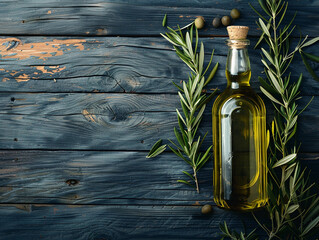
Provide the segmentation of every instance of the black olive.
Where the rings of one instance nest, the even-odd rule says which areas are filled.
[[[230,15],[233,19],[238,19],[240,16],[240,11],[237,9],[235,8],[231,10]]]
[[[221,19],[217,17],[213,19],[212,23],[213,27],[217,28],[220,27],[221,23]]]
[[[197,29],[202,29],[204,27],[205,23],[205,21],[203,17],[201,16],[200,16],[196,18],[195,21],[195,25]]]
[[[202,214],[210,214],[212,211],[212,206],[208,204],[207,204],[203,206],[201,210]]]
[[[223,16],[221,20],[222,24],[225,26],[229,26],[231,23],[231,18],[228,16]]]

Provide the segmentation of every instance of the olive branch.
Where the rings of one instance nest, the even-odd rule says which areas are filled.
[[[162,140],[157,141],[151,149],[146,158],[152,158],[162,153],[167,147],[179,157],[192,167],[192,173],[183,171],[189,180],[185,180],[179,179],[178,182],[186,184],[196,188],[199,193],[199,185],[197,173],[211,157],[211,146],[203,152],[199,151],[208,131],[202,138],[197,132],[199,126],[206,107],[206,103],[212,99],[216,92],[216,90],[209,94],[206,94],[204,88],[213,78],[218,68],[218,62],[211,70],[211,66],[214,50],[212,53],[208,65],[204,69],[204,45],[201,41],[199,49],[198,48],[199,37],[197,28],[195,26],[195,38],[194,35],[194,22],[185,26],[190,28],[184,35],[181,29],[177,25],[177,31],[167,26],[168,32],[160,35],[172,44],[176,53],[183,62],[190,68],[191,72],[188,77],[188,81],[182,81],[182,87],[173,82],[173,84],[177,87],[182,111],[176,109],[178,124],[179,129],[174,128],[174,132],[177,142],[168,139],[171,145],[162,145]],[[163,20],[163,25],[166,25],[166,14]],[[192,46],[195,39],[195,47]]]
[[[296,27],[293,24],[296,14],[294,16],[286,26],[281,26],[288,7],[288,3],[281,0],[258,0],[259,4],[266,15],[265,17],[252,6],[251,7],[260,17],[257,24],[262,31],[262,33],[256,45],[256,48],[262,41],[268,45],[268,49],[261,48],[262,54],[262,61],[266,78],[259,77],[261,90],[266,97],[270,99],[275,110],[275,115],[271,125],[271,132],[272,140],[269,145],[268,170],[270,176],[268,179],[268,190],[269,200],[266,208],[270,219],[270,227],[260,222],[253,213],[255,219],[260,226],[267,234],[269,239],[306,239],[313,235],[318,231],[319,216],[319,195],[313,191],[314,183],[309,182],[309,172],[301,168],[299,159],[297,158],[300,145],[296,143],[295,134],[297,130],[297,124],[299,116],[308,106],[313,98],[308,103],[302,110],[298,110],[297,100],[301,99],[299,90],[302,80],[302,72],[297,80],[292,80],[290,73],[286,73],[294,58],[295,53],[299,52],[306,67],[314,79],[318,80],[318,78],[313,70],[310,66],[307,59],[318,62],[319,57],[304,52],[303,48],[307,47],[319,41],[319,36],[308,41],[308,36],[300,40],[291,52],[290,37]],[[230,238],[234,235],[225,233]],[[234,239],[246,239],[244,238],[231,238]],[[225,236],[224,228],[226,224],[222,230]]]

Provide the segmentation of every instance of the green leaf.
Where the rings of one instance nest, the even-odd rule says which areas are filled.
[[[199,120],[200,120],[205,109],[206,105],[203,105],[197,115],[193,124],[194,125],[196,125]]]
[[[160,34],[161,36],[167,40],[167,41],[176,46],[179,46],[179,44],[174,42],[174,41],[169,38],[168,37],[161,33]]]
[[[198,146],[200,142],[200,135],[198,139],[196,142],[194,142],[191,148],[191,151],[189,157],[194,160],[195,160],[195,156],[198,151]]]
[[[197,165],[199,166],[201,163],[202,165],[202,163],[207,157],[210,153],[211,150],[213,146],[210,146],[206,151],[205,153],[200,160]]]
[[[287,139],[287,142],[294,136],[297,130],[297,123],[294,127],[293,131],[292,131]]]
[[[202,75],[204,76],[208,70],[211,64],[214,54],[214,48],[213,51],[212,51],[210,60],[203,74]]]
[[[295,154],[290,154],[286,156],[280,160],[276,162],[273,166],[273,168],[274,168],[284,165],[288,163],[294,159],[296,158],[297,154],[293,153]]]
[[[261,90],[269,99],[278,104],[283,105],[282,103],[281,103],[276,99],[268,92],[261,86],[260,87]]]
[[[191,92],[194,93],[195,89],[198,84],[199,79],[200,75],[199,73],[198,76],[197,74],[193,81],[192,87],[191,88]],[[196,96],[193,97],[196,98]]]
[[[289,23],[289,24],[284,27],[282,32],[280,34],[279,38],[280,38],[288,31],[296,16],[296,11],[294,15],[292,18]],[[286,40],[292,32],[295,27],[295,25],[290,32],[291,33],[286,34],[286,35],[283,41],[281,42],[285,42]]]
[[[271,69],[267,63],[263,58],[261,61],[266,68],[270,70]]]
[[[195,34],[196,32],[195,37],[195,50],[193,51],[197,52],[198,42],[199,37],[198,36],[198,30],[195,26],[195,31],[196,29]]]
[[[189,182],[184,180],[177,180],[177,182],[183,183],[195,188],[195,186]]]
[[[167,18],[167,14],[165,14],[162,22],[162,26],[165,27],[166,26]]]
[[[286,128],[289,130],[293,127],[294,127],[297,121],[298,117],[298,115],[294,117],[291,121],[288,127]]]
[[[306,235],[308,233],[315,227],[318,225],[319,221],[319,217],[318,215],[315,219],[310,222],[304,230],[302,234],[301,233],[301,237]]]
[[[197,97],[200,96],[201,93],[204,85],[204,78],[203,76],[198,86],[197,87],[196,91],[194,95],[194,99],[195,99],[199,98]]]
[[[183,102],[185,106],[189,109],[190,109],[190,107],[187,102],[184,98],[182,94],[179,92],[178,93],[178,94],[180,98]]]
[[[204,50],[204,45],[202,41],[201,44],[199,56],[199,74],[201,74],[203,69],[204,57],[204,53],[205,55]]]
[[[305,47],[309,46],[317,42],[318,40],[319,42],[319,37],[316,37],[308,41],[302,45],[302,48]]]
[[[181,102],[182,109],[184,114],[187,120],[188,116],[189,118],[189,113],[187,108],[182,100],[180,100]]]
[[[261,48],[261,49],[263,53],[271,64],[274,65],[275,65],[273,60],[269,53],[263,48]]]
[[[193,180],[195,181],[194,177],[189,173],[185,171],[181,171]]]
[[[181,136],[179,132],[175,126],[174,128],[174,132],[177,140],[181,147],[184,147],[185,145],[185,144],[182,137]]]
[[[285,181],[287,181],[293,172],[294,170],[294,168],[289,168],[291,169],[287,169],[285,172],[284,182]]]
[[[161,147],[162,141],[161,139],[159,140],[154,144],[149,153],[146,157],[147,158],[151,158],[155,157],[160,154],[166,150],[166,145],[162,145]]]
[[[177,23],[177,26],[182,40],[185,41],[182,33],[181,29]]]
[[[266,21],[266,18],[265,18],[253,7],[251,3],[248,3],[249,5],[253,10],[253,12],[254,10],[256,14],[265,21]]]
[[[264,3],[263,0],[258,0],[259,3],[261,7],[264,11],[265,13],[271,17],[272,17],[272,16],[267,7]]]
[[[216,89],[210,94],[209,95],[207,98],[206,95],[203,101],[202,100],[198,107],[199,108],[200,108],[205,104],[206,104],[211,101],[213,97],[217,94],[218,89]]]
[[[186,42],[187,48],[191,57],[192,59],[194,54],[193,51],[192,44],[190,38],[189,32],[187,32],[186,35]]]
[[[276,89],[278,92],[278,93],[282,94],[283,93],[283,89],[282,88],[279,84],[279,83],[276,78],[272,72],[272,71],[269,70],[267,71],[270,78],[270,79],[274,85]]]
[[[284,4],[285,6],[284,12],[283,12],[279,21],[277,25],[277,28],[279,26],[284,18],[285,15],[288,7],[288,2],[286,2],[286,5],[284,2],[283,6]]]
[[[262,29],[265,34],[269,37],[271,37],[270,33],[268,29],[265,24],[261,18],[259,18],[259,22]]]
[[[206,80],[205,84],[203,85],[205,86],[212,80],[218,68],[219,64],[218,62],[217,62],[212,70],[209,75],[207,79]]]
[[[179,111],[177,108],[176,111],[178,115],[186,127],[186,123]]]
[[[317,196],[312,202],[310,206],[309,205],[307,212],[305,212],[309,214],[304,218],[304,221],[306,224],[314,218],[312,217],[319,216],[319,197]]]
[[[185,104],[188,105],[190,108],[191,106],[191,98],[187,87],[185,81],[183,81],[183,88],[185,96],[188,102]],[[179,94],[180,96],[181,98],[181,94]],[[187,104],[188,103],[190,104]]]
[[[303,111],[307,110],[306,109],[310,104],[314,98],[314,96],[312,96],[312,97],[308,102],[304,108],[299,112],[299,116]]]
[[[184,92],[183,89],[174,82],[172,80],[173,85],[177,87],[181,92]]]
[[[311,75],[315,80],[319,81],[319,78],[311,67],[307,60],[304,56],[302,52],[300,52],[300,54],[305,66],[306,66],[306,68]]]
[[[181,28],[181,30],[188,28],[188,27],[193,25],[194,23],[194,21],[190,23]]]
[[[168,144],[168,146],[173,152],[173,153],[182,159],[188,164],[191,166],[192,166],[192,163],[185,158],[178,149],[176,150],[170,146]]]
[[[263,78],[259,76],[258,78],[261,85],[266,91],[273,95],[275,95],[278,93],[273,89],[274,88],[270,86]]]
[[[162,144],[162,139],[161,139],[157,141],[152,147],[149,152],[149,153],[146,158],[148,158],[148,156],[155,152]]]
[[[166,33],[167,36],[169,37],[181,46],[185,46],[185,44],[183,40],[178,33],[175,33],[177,32],[169,27],[166,27],[171,31],[170,33]]]
[[[310,60],[317,62],[319,62],[319,56],[318,56],[304,52],[304,51],[301,52]]]
[[[299,207],[299,204],[295,204],[288,207],[290,208],[287,209],[287,213],[290,214],[291,214],[296,211]]]

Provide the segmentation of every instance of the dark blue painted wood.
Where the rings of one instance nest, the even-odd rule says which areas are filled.
[[[181,170],[190,171],[189,167],[180,159],[172,153],[165,153],[154,159],[145,159],[146,152],[93,151],[36,151],[2,151],[0,156],[2,168],[0,172],[0,203],[22,204],[27,203],[32,204],[37,203],[66,204],[125,205],[136,205],[140,206],[151,205],[164,206],[168,205],[181,206],[199,206],[207,203],[215,205],[212,200],[212,168],[213,164],[211,160],[199,173],[200,189],[200,195],[187,185],[177,183],[177,179],[186,179]],[[317,163],[319,157],[318,153],[308,154],[298,156],[304,165],[310,168],[315,180],[318,180],[319,170]]]
[[[21,37],[17,38],[3,37],[0,41],[0,91],[21,92],[105,92],[166,93],[176,93],[176,88],[170,82],[174,81],[178,83],[182,80],[187,79],[188,69],[172,50],[172,46],[160,37],[145,38],[107,37],[92,38],[38,37]],[[220,68],[212,82],[206,88],[224,88],[226,81],[224,72],[228,48],[225,43],[226,38],[202,38],[205,45],[206,63],[209,59],[211,52],[215,49],[213,63],[220,62]],[[298,79],[300,72],[303,72],[304,79],[301,88],[302,95],[318,95],[319,89],[319,82],[314,81],[301,62],[300,56],[296,55],[296,60],[290,68],[292,81]],[[251,45],[249,52],[252,69],[252,86],[259,92],[258,75],[263,75],[263,67],[260,61],[260,50],[253,50],[257,39],[251,39]],[[306,52],[319,55],[319,50],[317,46],[306,48]],[[311,62],[312,67],[318,72],[319,64]],[[295,40],[291,46],[295,46],[299,41]]]
[[[212,1],[208,0],[200,1],[193,0],[173,1],[141,0],[137,1],[127,0],[96,0],[92,1],[80,0],[76,1],[72,0],[63,1],[63,5],[58,1],[52,0],[32,1],[34,0],[21,1],[17,4],[16,0],[10,0],[0,3],[0,14],[2,21],[0,28],[0,33],[8,35],[12,34],[53,35],[101,35],[105,36],[110,35],[158,35],[163,29],[161,24],[164,14],[168,13],[168,23],[171,27],[179,24],[183,26],[194,20],[196,16],[201,15],[205,17],[207,21],[207,28],[200,33],[207,36],[214,35],[227,35],[225,28],[213,29],[211,23],[214,17],[219,16],[229,15],[232,8],[237,8],[241,10],[243,16],[234,23],[240,25],[246,25],[252,28],[250,34],[259,35],[260,33],[255,24],[257,16],[248,5],[249,2],[259,9],[258,2],[254,0],[248,0],[240,1],[232,0]],[[319,6],[318,1],[310,0],[290,1],[288,16],[292,17],[295,11],[298,11],[298,17],[295,23],[302,26],[304,33],[316,36],[319,30],[318,25],[308,24],[319,20],[317,10]],[[297,32],[295,36],[299,36]]]
[[[175,139],[173,129],[177,124],[175,108],[181,108],[177,94],[144,94],[66,93],[3,93],[0,97],[0,132],[0,145],[2,149],[54,149],[79,150],[83,149],[90,150],[149,150],[154,143],[160,138],[165,139]],[[317,96],[299,119],[299,127],[300,139],[303,143],[300,151],[307,152],[318,152],[319,146],[318,134],[319,130],[318,126],[319,118],[316,111],[319,105],[319,99]],[[205,148],[211,144],[211,112],[212,102],[207,107],[200,132],[204,133],[209,132],[204,144]],[[311,97],[305,95],[299,102],[299,106],[305,106]],[[272,111],[268,110],[268,123],[271,119]],[[271,103],[266,101],[267,108],[272,109]]]
[[[52,239],[67,240],[72,239],[83,240],[100,239],[125,240],[155,239],[158,240],[169,239],[167,240],[183,239],[190,240],[199,239],[203,240],[220,239],[219,227],[219,223],[223,221],[229,222],[234,229],[243,229],[243,221],[246,221],[247,228],[251,230],[256,227],[256,223],[252,222],[250,214],[241,214],[214,208],[213,213],[207,216],[200,214],[200,206],[123,206],[67,205],[15,204],[17,205],[4,205],[0,206],[0,212],[1,216],[0,221],[1,226],[0,233],[7,240],[11,240],[22,239],[26,240],[41,239]]]
[[[34,0],[20,1],[9,0],[0,2],[0,93],[0,239],[216,239],[220,239],[217,225],[225,219],[233,229],[242,230],[244,221],[251,229],[257,226],[250,214],[243,214],[219,209],[214,206],[212,216],[203,216],[200,212],[201,205],[208,203],[214,205],[212,198],[212,161],[200,173],[201,194],[197,193],[190,188],[175,181],[184,177],[181,170],[187,170],[187,166],[173,154],[168,152],[156,159],[145,159],[146,152],[158,138],[174,138],[172,129],[176,124],[175,108],[179,106],[176,90],[170,82],[183,80],[189,71],[173,52],[170,44],[160,37],[158,33],[165,30],[161,25],[163,14],[168,13],[168,25],[185,24],[202,14],[209,23],[214,17],[227,14],[234,6],[242,11],[242,17],[236,24],[248,25],[253,46],[260,31],[255,24],[256,16],[248,6],[248,1],[257,7],[257,1],[238,0],[215,1],[208,0],[158,1],[107,0],[77,1]],[[303,143],[300,156],[303,165],[311,168],[313,181],[318,181],[318,126],[319,120],[317,112],[319,102],[317,97],[299,120],[299,138]],[[200,33],[203,38],[207,58],[212,48],[216,48],[214,62],[220,62],[221,66],[214,80],[207,88],[225,88],[224,66],[227,50],[224,42],[225,28],[213,29],[208,25]],[[294,10],[298,10],[297,24],[302,27],[303,33],[317,36],[319,30],[317,9],[319,1],[312,0],[300,1],[290,1],[288,16],[292,16]],[[319,83],[312,80],[298,58],[291,69],[293,79],[297,78],[300,72],[305,72],[301,92],[303,98],[298,105],[304,105],[312,94],[318,96]],[[252,85],[258,91],[257,75],[262,74],[260,51],[251,49],[250,54],[253,74]],[[211,103],[205,113],[201,132],[209,131],[205,147],[211,142]],[[314,46],[306,50],[318,55],[318,48]],[[268,120],[272,115],[271,106],[268,101]],[[318,72],[318,64],[311,63],[314,69]]]

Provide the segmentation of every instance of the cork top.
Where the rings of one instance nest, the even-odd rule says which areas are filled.
[[[244,40],[248,37],[247,36],[248,33],[249,27],[245,26],[228,26],[227,29],[230,41],[231,40]]]

